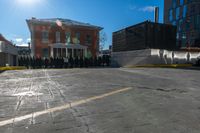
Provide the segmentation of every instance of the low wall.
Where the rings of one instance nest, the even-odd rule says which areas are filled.
[[[140,50],[121,52],[113,52],[111,62],[112,66],[128,66],[137,65],[156,64],[179,64],[192,63],[194,64],[199,56],[200,56],[200,52],[191,52],[173,51],[164,50],[154,49],[143,49],[145,50]]]

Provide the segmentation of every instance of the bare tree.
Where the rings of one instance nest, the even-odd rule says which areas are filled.
[[[104,49],[106,41],[107,41],[107,36],[105,32],[106,31],[101,31],[100,34],[100,51],[102,51]]]

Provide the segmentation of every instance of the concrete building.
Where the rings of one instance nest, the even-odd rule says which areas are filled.
[[[200,0],[165,0],[164,3],[165,4],[164,11],[164,23],[168,24],[172,24],[177,26],[177,46],[184,48],[185,47],[200,47]]]
[[[158,49],[175,50],[177,49],[176,44],[176,27],[171,25],[165,24],[156,23],[147,21],[140,23],[126,28],[113,33],[113,52],[131,51],[133,50],[152,49]]]
[[[0,66],[8,66],[6,65],[12,66],[16,66],[17,64],[17,50],[16,46],[14,46],[11,42],[6,39],[0,34]]]
[[[103,29],[103,28],[86,23],[79,22],[67,19],[56,18],[50,19],[39,19],[34,18],[27,20],[27,22],[29,29],[31,33],[31,52],[32,56],[39,57],[70,57],[68,56],[77,57],[86,56],[88,57],[93,56],[93,57],[97,55],[99,51],[99,31]]]
[[[146,22],[141,23],[121,30],[113,33],[113,44],[112,61],[112,65],[115,66],[133,66],[137,65],[158,64],[176,64],[195,63],[198,57],[200,57],[200,52],[195,50],[189,51],[180,51],[177,46],[176,43],[176,26],[174,26],[170,24],[162,24],[150,22],[146,21]]]

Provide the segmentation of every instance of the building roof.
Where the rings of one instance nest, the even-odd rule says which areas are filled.
[[[0,41],[6,42],[6,44],[13,44],[9,41],[0,33]]]
[[[100,30],[104,29],[103,28],[98,26],[92,25],[88,23],[85,23],[72,20],[68,19],[58,18],[42,19],[39,19],[34,18],[26,20],[28,24],[33,23],[37,23],[41,24],[46,23],[54,24],[58,24],[58,22],[62,24],[60,25],[75,26],[79,26],[92,28]]]

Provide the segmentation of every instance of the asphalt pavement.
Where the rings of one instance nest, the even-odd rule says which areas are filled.
[[[0,74],[0,133],[200,133],[200,81],[199,83],[200,74],[199,70],[170,69],[160,68],[136,68],[132,69],[118,68],[107,68],[101,69],[50,69],[26,70],[6,71]]]

